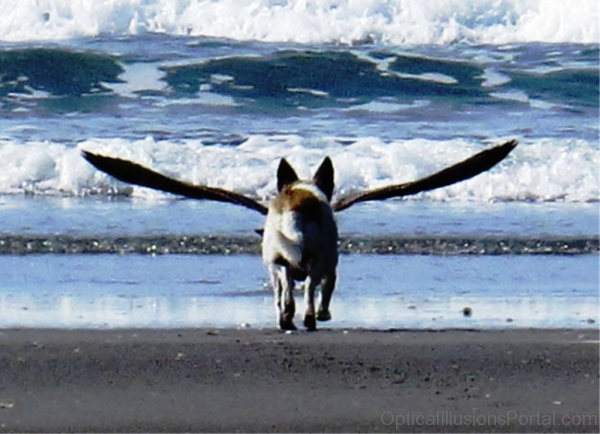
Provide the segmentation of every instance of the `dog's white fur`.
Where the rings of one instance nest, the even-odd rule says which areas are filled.
[[[270,203],[264,231],[262,249],[263,260],[268,269],[275,294],[275,305],[280,328],[284,330],[294,330],[293,318],[295,313],[295,304],[293,294],[295,280],[304,280],[304,295],[305,305],[304,324],[308,330],[316,330],[316,320],[325,321],[331,319],[329,305],[336,281],[336,269],[338,261],[337,241],[338,237],[337,226],[332,208],[326,195],[314,181],[295,181],[285,186]],[[321,284],[321,298],[319,308],[315,316],[315,288]]]

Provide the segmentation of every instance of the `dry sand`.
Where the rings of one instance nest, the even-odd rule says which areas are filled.
[[[208,432],[223,431],[332,432],[529,432],[599,432],[599,375],[598,330],[405,331],[327,330],[311,333],[283,334],[273,330],[50,330],[3,330],[0,334],[0,425],[2,431],[152,432],[165,431]]]

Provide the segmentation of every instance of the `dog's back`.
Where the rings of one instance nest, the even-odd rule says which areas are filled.
[[[263,243],[263,260],[267,265],[274,264],[291,266],[296,280],[304,280],[304,276],[309,270],[314,278],[322,277],[324,273],[336,267],[337,263],[337,227],[332,210],[326,197],[314,184],[300,181],[284,188],[271,203],[266,222]]]

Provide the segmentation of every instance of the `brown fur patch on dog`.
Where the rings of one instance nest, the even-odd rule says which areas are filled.
[[[301,188],[286,187],[274,200],[275,209],[279,212],[292,211],[298,212],[306,221],[317,221],[322,218],[323,210],[323,204],[322,200],[309,190]]]

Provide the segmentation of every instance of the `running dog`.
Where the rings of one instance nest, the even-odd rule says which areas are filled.
[[[293,289],[296,281],[303,281],[305,306],[304,325],[310,331],[316,330],[316,322],[331,320],[329,306],[335,286],[338,257],[338,232],[334,213],[344,210],[360,202],[379,200],[410,195],[443,187],[471,178],[490,169],[505,158],[517,145],[517,140],[512,140],[481,152],[463,161],[427,177],[415,181],[352,194],[340,198],[332,203],[334,188],[334,168],[330,158],[326,157],[311,180],[300,180],[295,171],[285,159],[281,159],[277,173],[277,194],[267,206],[253,199],[235,192],[214,187],[194,185],[171,178],[129,161],[103,156],[86,151],[82,152],[84,158],[95,167],[121,181],[195,199],[228,202],[254,210],[266,216],[262,245],[263,261],[268,269],[274,293],[278,325],[281,330],[296,330],[294,323],[295,307]],[[315,312],[315,288],[321,286],[320,308]]]

